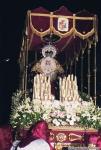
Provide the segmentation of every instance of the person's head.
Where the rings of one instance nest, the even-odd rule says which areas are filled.
[[[48,140],[49,138],[49,131],[47,122],[43,120],[41,120],[39,121],[33,125],[32,124],[31,130],[32,136],[37,138],[41,138],[45,140]]]
[[[49,134],[50,136],[49,131],[51,130],[48,129],[48,125],[46,121],[42,120],[41,120],[37,122],[32,125],[29,130],[25,138],[21,140],[21,142],[19,144],[20,147],[23,147],[27,145],[32,141],[36,140],[37,139],[42,139],[49,143]]]

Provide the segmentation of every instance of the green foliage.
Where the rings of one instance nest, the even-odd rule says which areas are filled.
[[[90,101],[91,99],[91,98],[87,93],[83,92],[80,92],[79,90],[79,94],[82,100],[86,101]]]
[[[24,95],[22,92],[23,91],[16,91],[18,92],[13,94],[15,95],[12,96],[12,111],[10,121],[13,127],[18,127],[16,126],[25,127],[29,127],[32,123],[37,121],[41,119],[41,117],[40,113],[35,113],[33,109],[33,105],[32,102],[28,96],[27,96],[25,100]]]

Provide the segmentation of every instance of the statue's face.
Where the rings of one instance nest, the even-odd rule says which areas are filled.
[[[55,59],[50,57],[45,57],[47,58],[43,58],[41,64],[41,68],[44,74],[48,75],[55,71],[56,69],[56,64]]]

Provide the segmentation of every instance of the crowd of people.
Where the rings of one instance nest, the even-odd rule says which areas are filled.
[[[19,138],[15,140],[13,138],[13,132],[12,127],[8,126],[6,126],[0,127],[0,150],[55,150],[55,149],[52,145],[50,141],[50,131],[51,131],[48,127],[48,125],[46,121],[42,120],[39,121],[33,124],[22,138]],[[100,128],[96,134],[91,134],[89,137],[88,141],[88,145],[85,146],[93,147],[91,146],[95,147],[94,146],[99,148],[99,150],[101,150],[101,130]]]
[[[39,121],[35,124],[32,125],[28,131],[25,137],[23,138],[21,139],[23,140],[18,140],[14,141],[10,150],[52,150],[54,149],[51,144],[49,140],[50,134],[50,128],[49,130],[48,125],[46,121],[42,120],[40,121]]]

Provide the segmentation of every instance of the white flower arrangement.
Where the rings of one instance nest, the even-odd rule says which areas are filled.
[[[98,129],[101,128],[101,108],[97,107],[96,108],[93,104],[90,108],[90,105],[87,109],[87,106],[84,110],[83,109],[79,115],[80,119],[79,124],[80,122],[81,126],[84,126],[84,124],[86,128],[94,128]]]
[[[101,127],[101,108],[97,107],[96,108],[92,101],[89,102],[85,101],[68,101],[63,103],[57,100],[52,101],[48,100],[40,100],[36,99],[32,100],[28,97],[24,98],[23,93],[20,91],[16,91],[18,92],[14,94],[12,98],[12,102],[13,104],[12,106],[11,123],[13,127],[18,127],[16,126],[25,127],[29,127],[32,123],[42,119],[46,120],[50,125],[55,126],[80,126],[86,128],[97,128]]]

